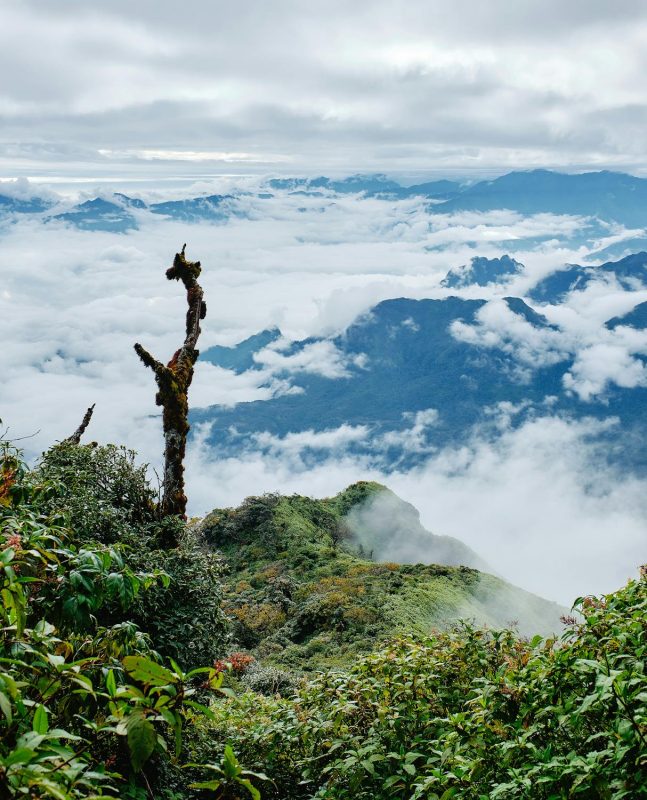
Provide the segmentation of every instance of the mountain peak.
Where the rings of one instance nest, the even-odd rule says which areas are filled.
[[[469,266],[463,266],[449,270],[446,276],[441,282],[441,286],[448,288],[464,288],[468,286],[486,286],[491,284],[509,281],[523,271],[525,266],[507,254],[497,258],[473,257]]]
[[[435,536],[421,526],[418,511],[381,484],[361,480],[331,498],[317,500],[309,497],[270,495],[247,498],[237,509],[214,509],[196,529],[209,547],[217,548],[228,566],[224,605],[235,626],[233,632],[237,645],[253,651],[255,655],[277,665],[308,670],[347,663],[375,646],[375,642],[404,632],[421,634],[450,625],[463,616],[499,627],[517,618],[522,631],[558,631],[560,607],[521,590],[500,579],[461,564],[465,556],[479,559],[464,544],[450,537]]]

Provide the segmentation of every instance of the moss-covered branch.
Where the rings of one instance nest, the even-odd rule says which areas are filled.
[[[163,408],[163,427],[165,442],[165,457],[161,511],[162,515],[177,515],[185,517],[187,500],[184,490],[184,463],[187,435],[190,427],[188,421],[188,390],[192,381],[194,365],[199,355],[196,345],[200,334],[200,321],[206,317],[206,305],[203,299],[203,291],[197,280],[201,272],[200,262],[191,262],[185,258],[185,244],[180,252],[175,255],[173,266],[166,271],[166,279],[182,281],[186,289],[188,309],[186,319],[186,333],[184,343],[174,354],[166,366],[157,360],[139,343],[135,344],[135,350],[145,366],[153,370],[158,388],[156,403]]]
[[[89,425],[95,406],[95,404],[88,408],[79,426],[74,433],[63,441],[64,444],[71,444],[78,445],[83,434]]]

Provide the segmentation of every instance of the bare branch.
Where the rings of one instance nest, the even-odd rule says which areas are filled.
[[[62,444],[67,444],[78,445],[83,434],[89,425],[95,406],[95,404],[88,408],[79,426],[72,435],[62,441]]]
[[[155,359],[143,346],[137,343],[133,347],[144,365],[152,369],[156,372],[163,370],[164,368],[163,364]]]

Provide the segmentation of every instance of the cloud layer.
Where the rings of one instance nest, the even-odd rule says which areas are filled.
[[[5,4],[0,32],[0,68],[7,77],[0,93],[0,168],[8,174],[57,174],[64,162],[68,174],[161,174],[284,167],[295,170],[377,168],[404,173],[502,168],[530,165],[612,165],[642,170],[645,162],[645,38],[647,34],[647,8],[638,0],[559,3],[555,0],[532,0],[512,6],[504,0],[480,3],[469,0],[411,0],[406,7],[381,0],[336,0],[324,3],[248,0],[231,5],[220,0],[188,0],[181,7],[144,0],[135,4],[119,0],[99,5],[73,0],[63,3],[30,0]]]

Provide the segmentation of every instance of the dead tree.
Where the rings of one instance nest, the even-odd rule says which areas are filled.
[[[203,299],[203,291],[197,280],[201,272],[200,262],[190,262],[185,257],[186,243],[180,252],[175,255],[173,266],[166,271],[167,280],[182,280],[187,292],[186,336],[183,344],[175,353],[166,366],[159,362],[143,347],[138,343],[133,346],[142,362],[153,370],[158,388],[155,403],[163,408],[163,428],[165,444],[162,497],[160,509],[162,516],[176,515],[185,518],[187,500],[184,490],[184,463],[187,435],[190,427],[188,421],[188,391],[193,377],[194,365],[199,355],[196,345],[200,334],[200,321],[206,317],[206,305]]]

